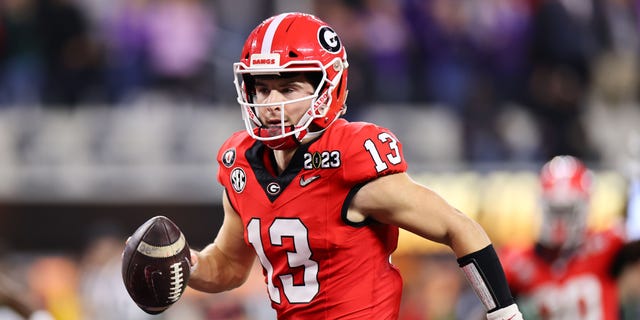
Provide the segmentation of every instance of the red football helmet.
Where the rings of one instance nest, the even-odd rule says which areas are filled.
[[[572,156],[563,155],[555,157],[545,164],[540,172],[542,214],[543,218],[541,232],[538,239],[539,243],[548,248],[554,248],[564,250],[575,248],[581,244],[586,231],[592,183],[592,174],[580,160]]]
[[[331,124],[346,111],[345,102],[347,94],[347,71],[348,65],[346,51],[335,31],[326,23],[311,15],[300,13],[284,13],[265,20],[253,30],[245,42],[239,62],[234,63],[234,82],[238,96],[237,101],[241,106],[246,129],[252,137],[263,142],[273,149],[286,149],[297,145],[310,131],[310,124],[315,132],[320,132]],[[262,108],[273,107],[273,103],[269,104],[255,103],[253,96],[255,92],[253,77],[259,75],[281,75],[285,72],[312,72],[317,74],[320,80],[312,95],[299,99],[286,101],[279,104],[283,110],[286,104],[309,100],[309,109],[296,125],[286,126],[283,119],[278,129],[266,129],[260,121],[259,116]]]

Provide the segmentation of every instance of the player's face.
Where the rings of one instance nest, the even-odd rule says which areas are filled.
[[[543,207],[543,222],[539,241],[548,248],[563,249],[572,249],[577,247],[582,243],[587,223],[586,219],[588,211],[586,204],[580,201],[576,201],[568,204],[560,204],[546,203]]]
[[[303,74],[299,74],[292,77],[257,77],[255,84],[255,102],[261,104],[274,104],[271,106],[265,107],[261,107],[257,114],[261,122],[266,126],[280,126],[284,123],[285,126],[291,126],[296,125],[305,113],[309,110],[310,104],[310,100],[306,99],[296,102],[290,103],[286,103],[287,101],[304,98],[313,94],[315,89]]]

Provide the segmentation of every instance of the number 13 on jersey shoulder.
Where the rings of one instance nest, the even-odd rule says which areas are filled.
[[[389,168],[389,164],[396,165],[402,162],[402,159],[397,140],[393,135],[387,132],[380,132],[377,137],[378,141],[389,147],[389,151],[381,150],[372,139],[365,140],[364,147],[369,153],[375,165],[375,170],[379,173]],[[382,158],[381,154],[382,154],[386,157]]]

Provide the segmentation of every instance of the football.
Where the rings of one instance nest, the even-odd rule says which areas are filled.
[[[175,223],[163,216],[157,216],[148,220],[135,231],[127,241],[122,257],[122,275],[125,286],[133,301],[144,311],[150,314],[157,314],[163,312],[179,299],[186,288],[190,273],[190,250],[184,235]]]

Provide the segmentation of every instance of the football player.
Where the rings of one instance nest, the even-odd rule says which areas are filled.
[[[256,27],[246,41],[238,63],[233,64],[235,83],[246,130],[234,134],[220,147],[218,179],[225,189],[223,197],[224,221],[214,242],[199,252],[192,252],[193,268],[189,284],[194,289],[209,292],[219,292],[240,286],[247,278],[256,257],[262,265],[268,294],[279,319],[397,319],[402,289],[400,273],[390,260],[398,242],[398,227],[451,247],[464,273],[470,281],[487,310],[489,319],[522,319],[510,293],[501,264],[487,235],[478,224],[451,206],[437,194],[409,178],[400,141],[391,131],[370,123],[349,122],[341,117],[346,111],[348,61],[345,48],[337,34],[330,26],[312,15],[300,13],[283,13],[267,19]]]
[[[625,270],[625,265],[638,260],[639,251],[636,241],[625,245],[624,230],[616,227],[595,233],[586,227],[593,184],[593,176],[590,170],[576,157],[564,155],[554,157],[543,166],[540,173],[542,222],[539,234],[534,245],[524,249],[505,248],[502,256],[510,286],[526,317],[534,319],[590,319],[609,320],[620,319],[619,305],[616,278]]]

